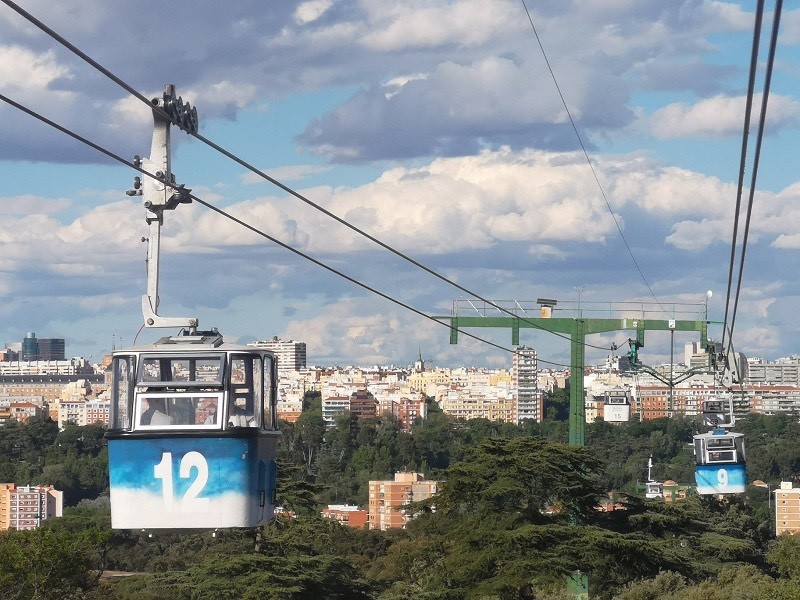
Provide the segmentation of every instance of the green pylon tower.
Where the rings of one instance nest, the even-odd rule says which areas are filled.
[[[635,344],[638,348],[644,346],[644,331],[697,331],[700,335],[701,347],[705,348],[708,340],[707,308],[705,304],[670,304],[672,314],[700,313],[704,318],[700,320],[656,319],[646,318],[651,313],[655,314],[656,310],[647,310],[644,303],[621,303],[616,307],[608,303],[602,303],[604,313],[618,313],[633,314],[637,313],[642,316],[626,316],[619,318],[588,318],[583,316],[584,312],[593,312],[591,308],[583,310],[579,307],[577,317],[551,317],[556,301],[540,299],[536,311],[541,316],[527,316],[532,313],[532,303],[517,301],[508,304],[509,308],[505,316],[497,316],[499,303],[490,304],[467,301],[467,308],[479,316],[460,316],[458,300],[454,303],[453,315],[442,319],[450,319],[450,344],[457,344],[459,329],[478,327],[503,328],[511,329],[512,345],[519,346],[520,328],[537,329],[569,337],[571,346],[570,379],[569,445],[583,446],[585,442],[585,403],[584,376],[586,339],[587,335],[616,331],[631,330],[636,331]],[[637,308],[632,310],[629,304],[635,304]],[[658,305],[663,314],[664,308]]]

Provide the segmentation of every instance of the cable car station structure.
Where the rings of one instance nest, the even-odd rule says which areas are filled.
[[[534,303],[530,301],[502,301],[490,303],[468,300],[454,300],[452,316],[442,318],[450,320],[450,344],[458,344],[458,329],[478,327],[502,328],[511,329],[512,345],[519,346],[520,329],[536,329],[567,337],[570,341],[570,370],[569,445],[583,446],[585,442],[585,418],[584,381],[586,337],[593,334],[630,330],[635,331],[635,337],[632,341],[632,358],[636,358],[635,352],[644,345],[645,331],[667,331],[698,332],[702,349],[706,349],[708,341],[707,303],[667,304],[674,316],[694,316],[694,319],[658,319],[650,317],[665,313],[665,308],[659,304],[636,302],[604,303],[580,303],[573,309],[565,309],[578,314],[574,317],[552,317],[557,305],[557,300],[540,298]],[[583,313],[605,314],[607,317],[585,317]]]

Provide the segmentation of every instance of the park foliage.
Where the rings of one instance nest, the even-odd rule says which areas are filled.
[[[518,426],[478,420],[454,421],[431,404],[429,416],[407,434],[390,418],[358,420],[345,413],[326,431],[317,394],[308,394],[304,413],[295,424],[284,423],[279,460],[279,500],[296,518],[280,518],[257,532],[240,530],[185,532],[111,531],[107,490],[107,455],[101,426],[68,426],[61,432],[46,418],[8,424],[0,430],[0,481],[53,485],[65,492],[65,517],[49,520],[37,531],[0,533],[0,598],[165,599],[237,598],[426,599],[568,599],[564,583],[578,571],[588,575],[591,597],[628,599],[800,598],[800,536],[774,536],[767,489],[749,486],[746,495],[722,500],[693,497],[679,504],[644,500],[636,490],[652,454],[655,479],[692,483],[693,459],[689,443],[698,426],[691,419],[667,419],[612,425],[601,421],[587,426],[585,448],[568,447],[563,394],[551,398],[547,420]],[[321,507],[329,503],[367,504],[368,481],[391,478],[396,471],[416,471],[440,482],[438,496],[407,508],[417,515],[405,529],[382,532],[347,528],[319,516]],[[773,486],[800,473],[800,425],[792,416],[751,416],[736,427],[748,436],[748,480],[761,479]],[[623,509],[609,512],[597,510],[602,503]]]

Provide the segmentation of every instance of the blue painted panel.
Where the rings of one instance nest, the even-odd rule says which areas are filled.
[[[264,508],[259,508],[261,493],[258,483],[259,443],[258,438],[201,438],[174,437],[149,439],[145,438],[109,439],[109,468],[113,528],[199,528],[248,527],[260,524],[264,516]]]
[[[744,464],[719,464],[717,465],[697,465],[695,473],[695,477],[697,488],[697,493],[701,495],[736,494],[745,492],[746,477]]]

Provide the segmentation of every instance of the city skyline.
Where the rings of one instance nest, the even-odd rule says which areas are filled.
[[[723,320],[755,2],[695,2],[667,6],[601,2],[548,4],[495,2],[490,12],[474,0],[391,3],[319,0],[264,9],[261,3],[243,2],[232,8],[201,1],[193,11],[151,2],[67,2],[56,7],[30,0],[18,3],[146,96],[157,96],[169,82],[199,110],[201,133],[313,201],[484,298],[531,301],[541,297],[577,304],[636,300],[659,303],[708,301],[709,320]],[[0,333],[5,340],[22,339],[15,327],[67,340],[67,355],[98,358],[119,346],[150,341],[172,331],[141,331],[147,231],[141,198],[125,196],[136,174],[0,102],[2,200]],[[420,353],[438,365],[510,366],[512,354],[463,336],[451,347],[448,329],[350,284],[194,203],[166,214],[162,243],[161,314],[199,317],[201,328],[218,327],[228,341],[245,343],[276,336],[307,342],[309,361],[319,364],[411,364]],[[787,161],[798,133],[800,9],[783,11],[734,343],[738,351],[771,359],[796,353],[798,287],[791,276],[800,265],[800,186]],[[446,316],[462,292],[387,253],[176,129],[172,170],[194,194],[290,245],[429,315]],[[152,120],[148,109],[4,5],[0,13],[0,92],[125,157],[148,154]],[[520,343],[537,349],[541,366],[569,364],[569,341],[527,330]],[[588,337],[587,362],[602,361],[612,343],[624,344],[631,331]],[[669,336],[648,334],[642,360],[655,365],[670,359]],[[469,332],[511,349],[509,330]],[[764,30],[760,58],[762,79],[769,33]],[[696,338],[675,336],[676,348]]]

